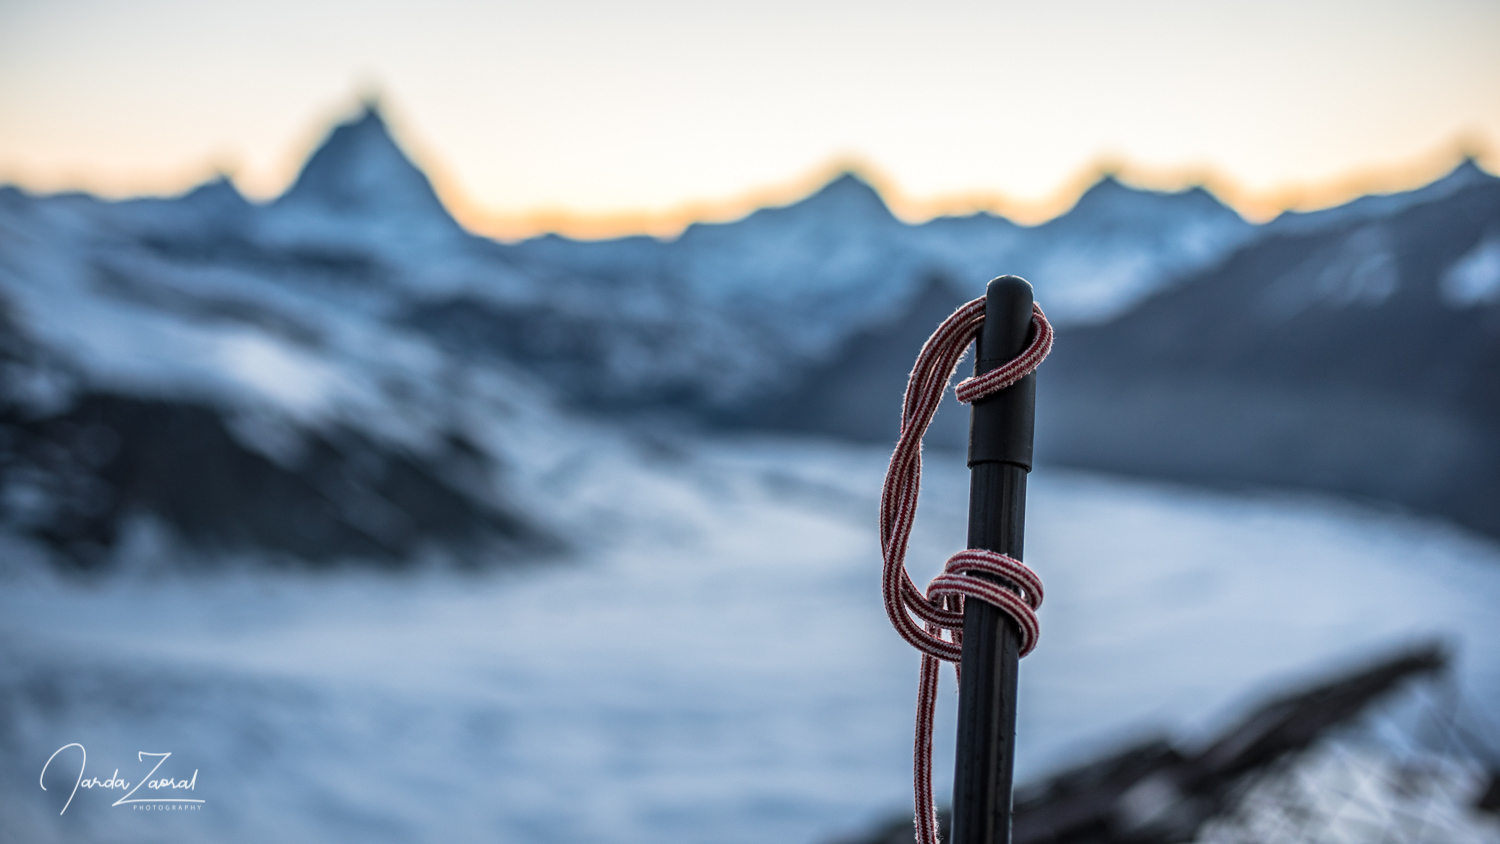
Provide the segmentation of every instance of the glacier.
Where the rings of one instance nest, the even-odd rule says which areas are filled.
[[[569,565],[465,574],[431,569],[403,574],[223,572],[193,577],[135,572],[81,584],[32,569],[12,573],[0,597],[5,758],[0,813],[11,831],[34,843],[104,837],[117,841],[434,840],[819,842],[850,833],[907,805],[917,656],[889,629],[879,598],[876,504],[885,450],[808,440],[713,438],[678,442],[675,456],[644,468],[617,454],[609,483],[636,476],[636,495],[610,497],[607,534]],[[1493,725],[1500,696],[1500,549],[1447,526],[1316,497],[1218,494],[1039,467],[1032,476],[1027,558],[1048,580],[1041,647],[1022,664],[1018,764],[1022,780],[1164,725],[1206,735],[1254,691],[1408,642],[1439,637],[1458,650],[1457,682]],[[137,751],[172,752],[182,777],[197,769],[201,812],[136,814],[88,790],[59,818],[64,791],[41,791],[36,778],[50,753],[71,741],[87,746],[90,763],[132,779]],[[968,471],[956,456],[930,453],[911,561],[920,582],[963,540]],[[938,726],[938,789],[950,787],[954,696],[949,675]]]

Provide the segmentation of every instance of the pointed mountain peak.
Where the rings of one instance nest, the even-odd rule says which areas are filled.
[[[1081,194],[1077,204],[1081,205],[1104,201],[1112,201],[1120,197],[1131,196],[1141,197],[1152,196],[1158,197],[1173,195],[1167,192],[1135,187],[1121,181],[1114,171],[1107,171]]]
[[[233,208],[248,207],[249,203],[226,174],[220,174],[185,193],[181,198],[185,202],[225,208]]]
[[[1117,172],[1110,170],[1106,170],[1101,174],[1099,179],[1084,192],[1088,193],[1118,191],[1129,191],[1133,189],[1120,181]]]
[[[378,131],[390,139],[389,130],[381,112],[381,108],[378,98],[371,96],[361,100],[360,114],[334,129],[347,127],[364,128],[368,127],[372,131]]]
[[[1164,211],[1171,209],[1218,215],[1238,215],[1205,188],[1197,185],[1178,191],[1165,191],[1135,187],[1123,182],[1112,172],[1106,172],[1080,196],[1077,203],[1061,217],[1133,217],[1149,209]]]
[[[869,218],[894,219],[878,190],[856,172],[844,171],[811,195],[788,208],[815,210],[821,215],[843,218]]]
[[[1120,182],[1114,173],[1106,172],[1080,195],[1069,214],[1091,209],[1111,208],[1125,201],[1126,197],[1137,192]]]
[[[191,230],[208,231],[218,227],[240,225],[255,208],[238,190],[228,176],[221,173],[215,177],[179,194],[163,197],[148,196],[124,199],[111,203],[121,210],[129,209],[129,225],[150,229],[167,229],[178,233]]]
[[[223,173],[177,197],[163,201],[168,205],[177,209],[189,219],[199,222],[217,221],[225,223],[240,219],[252,211],[253,206],[238,190],[232,181]]]
[[[809,198],[836,198],[840,201],[853,201],[878,203],[884,208],[884,202],[876,188],[854,171],[843,171],[817,191]]]
[[[276,201],[276,205],[334,217],[374,218],[408,226],[457,228],[424,174],[395,142],[377,103],[367,98],[359,115],[335,127],[308,160],[293,186]]]
[[[848,170],[841,172],[817,191],[814,195],[849,193],[878,196],[878,191],[866,180],[854,171]]]
[[[1422,187],[1411,190],[1385,194],[1372,194],[1360,197],[1339,206],[1307,212],[1287,210],[1269,224],[1282,229],[1301,231],[1328,225],[1340,224],[1394,214],[1407,207],[1440,200],[1472,186],[1500,182],[1500,178],[1482,169],[1474,157],[1469,156],[1446,175]]]
[[[1460,187],[1486,182],[1491,182],[1500,178],[1484,170],[1473,155],[1467,156],[1453,170],[1432,184],[1445,184]]]

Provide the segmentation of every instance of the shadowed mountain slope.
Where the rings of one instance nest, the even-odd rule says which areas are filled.
[[[1313,231],[1269,235],[1108,325],[1064,331],[1040,383],[1038,449],[1044,460],[1196,482],[1306,487],[1386,501],[1441,514],[1481,530],[1500,535],[1500,182],[1492,179],[1385,217],[1359,220]]]
[[[1307,488],[1385,502],[1445,516],[1470,527],[1500,536],[1500,181],[1466,163],[1445,179],[1410,195],[1391,196],[1267,230],[1216,265],[1181,278],[1107,324],[1062,324],[1055,351],[1038,376],[1037,455],[1043,461],[1211,485]],[[942,284],[932,283],[898,315],[861,331],[748,418],[751,424],[874,442],[894,442],[906,375],[923,341],[962,298]],[[929,445],[962,448],[968,415],[949,399],[928,437]],[[1103,206],[1126,196],[1118,186],[1091,190]]]

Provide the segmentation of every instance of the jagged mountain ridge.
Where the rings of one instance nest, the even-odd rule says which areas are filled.
[[[847,172],[799,203],[757,211],[734,223],[692,224],[674,241],[639,237],[585,243],[551,235],[515,245],[512,259],[546,277],[553,294],[539,307],[492,303],[480,290],[423,303],[413,317],[456,348],[473,352],[477,335],[489,336],[491,349],[539,367],[580,401],[687,406],[721,419],[741,416],[800,377],[806,367],[825,364],[853,335],[901,317],[934,277],[964,299],[982,292],[984,281],[1007,270],[1037,277],[1055,318],[1061,324],[1102,318],[1253,236],[1255,228],[1200,189],[1175,194],[1136,190],[1107,179],[1083,196],[1074,210],[1042,226],[1026,228],[985,212],[909,225],[894,217],[871,185]],[[516,323],[543,337],[577,337],[591,351],[555,342],[511,340]],[[641,365],[622,377],[611,354],[611,337],[619,337],[620,356]]]
[[[442,206],[428,180],[400,149],[376,109],[371,107],[333,130],[286,193],[265,207],[246,202],[221,179],[177,199],[97,204],[83,211],[108,230],[136,235],[170,260],[253,267],[263,275],[315,277],[320,285],[340,285],[362,307],[398,315],[459,354],[495,354],[535,369],[578,403],[650,404],[664,401],[725,414],[776,391],[806,364],[827,359],[850,334],[891,319],[913,301],[928,278],[941,276],[963,295],[1001,271],[1027,272],[1040,279],[1059,322],[1100,317],[1248,237],[1254,228],[1201,191],[1170,194],[1137,191],[1107,179],[1086,194],[1071,213],[1031,230],[986,213],[910,226],[893,217],[875,190],[855,175],[844,174],[799,203],[757,211],[733,223],[693,225],[672,241],[641,237],[583,243],[551,235],[508,246],[465,234]],[[518,323],[535,339],[512,337]],[[581,338],[576,345],[551,339],[560,336]]]
[[[1039,390],[1038,453],[1053,461],[1196,482],[1304,487],[1387,501],[1443,516],[1500,536],[1500,189],[1500,179],[1465,176],[1469,183],[1383,216],[1348,215],[1327,226],[1279,230],[1231,255],[1224,263],[1148,300],[1113,323],[1064,333]]]
[[[1373,194],[1357,198],[1340,206],[1309,212],[1286,211],[1266,225],[1269,230],[1277,232],[1290,232],[1305,231],[1393,215],[1411,206],[1437,200],[1472,186],[1492,182],[1495,177],[1484,171],[1473,157],[1468,157],[1442,178],[1415,190],[1386,194]]]
[[[663,242],[640,238],[580,243],[550,237],[517,245],[522,254],[538,254],[545,263],[597,272],[604,265],[620,270],[636,263],[678,283],[708,306],[730,304],[743,308],[776,306],[778,326],[795,319],[798,336],[783,337],[817,355],[849,334],[897,315],[932,276],[944,276],[961,295],[980,290],[1003,266],[1037,275],[1060,323],[1096,319],[1169,282],[1178,272],[1201,265],[1251,236],[1254,228],[1199,188],[1174,194],[1132,189],[1108,177],[1087,191],[1071,211],[1041,226],[1026,228],[989,213],[940,218],[913,226],[894,218],[875,189],[854,174],[844,173],[807,198],[787,206],[759,210],[736,222],[690,225],[678,239]]]
[[[1500,181],[1467,162],[1446,178],[1409,195],[1382,197],[1286,225],[1274,225],[1217,264],[1178,281],[1108,323],[1063,325],[1054,354],[1038,377],[1037,455],[1048,462],[1212,485],[1299,487],[1388,502],[1445,517],[1500,536],[1500,266]],[[808,370],[777,400],[761,404],[756,420],[777,428],[872,442],[893,442],[906,371],[928,333],[961,298],[935,285],[904,314],[854,335],[825,364]],[[928,435],[929,445],[964,446],[968,413],[949,397]]]
[[[773,392],[807,363],[825,359],[848,335],[900,313],[932,275],[946,276],[957,289],[978,285],[1002,265],[1036,266],[1047,279],[1081,278],[1082,294],[1058,298],[1057,319],[1069,320],[1073,301],[1100,301],[1099,290],[1117,290],[1104,309],[1113,308],[1247,235],[1251,228],[1224,206],[1200,207],[1207,194],[1154,194],[1113,185],[1125,202],[1091,202],[1110,182],[1087,195],[1073,214],[1031,231],[987,213],[911,226],[894,219],[873,187],[847,173],[800,203],[757,211],[734,223],[693,225],[672,241],[638,237],[584,243],[550,235],[507,246],[464,234],[437,201],[426,178],[404,157],[375,110],[335,129],[285,196],[204,239],[184,225],[159,243],[166,249],[243,262],[317,264],[328,281],[391,288],[388,294],[358,292],[365,305],[401,312],[403,319],[461,355],[494,355],[533,368],[581,405],[671,405],[729,415]],[[1158,209],[1180,203],[1183,233],[1161,223]],[[1132,212],[1131,195],[1143,200]]]
[[[576,425],[552,400],[593,410],[669,408],[721,424],[840,432],[841,402],[793,406],[839,374],[848,348],[878,346],[890,324],[916,337],[931,315],[978,290],[987,277],[1005,269],[1032,274],[1055,320],[1063,326],[1102,318],[1256,236],[1258,231],[1204,192],[1152,193],[1104,179],[1062,217],[1030,229],[986,213],[909,225],[892,216],[875,190],[852,173],[841,176],[807,199],[729,223],[693,225],[672,241],[640,237],[582,243],[553,235],[505,245],[463,232],[372,108],[333,130],[286,194],[267,205],[248,202],[222,177],[177,198],[108,202],[80,194],[38,196],[0,187],[0,302],[11,316],[7,334],[48,372],[12,364],[4,381],[8,437],[32,445],[10,452],[6,483],[35,480],[53,495],[72,528],[32,527],[66,547],[70,533],[106,545],[135,511],[150,511],[206,545],[262,544],[293,556],[408,556],[430,537],[460,538],[473,532],[409,505],[382,477],[414,471],[454,495],[450,509],[505,543],[543,547],[550,532],[524,476],[543,476],[527,449],[561,454]],[[103,465],[74,485],[75,463],[26,456],[72,449],[69,431],[114,417],[123,455],[162,452],[126,418],[188,419],[225,464],[264,478],[270,501],[290,488],[309,490],[303,508],[331,514],[322,535],[364,536],[323,545],[230,526],[219,517],[172,505],[195,493],[129,483]],[[373,507],[410,522],[393,533],[361,526],[359,512]],[[56,491],[112,488],[102,510],[91,492]],[[856,391],[884,408],[879,389]]]

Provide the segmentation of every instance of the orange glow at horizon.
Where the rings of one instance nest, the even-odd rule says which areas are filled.
[[[548,230],[588,238],[643,233],[670,238],[693,220],[729,221],[762,206],[795,202],[852,161],[905,221],[985,210],[1031,225],[1058,215],[1105,171],[1139,187],[1172,190],[1200,183],[1251,220],[1336,204],[1362,194],[1412,188],[1439,176],[1468,152],[1493,171],[1500,167],[1499,5],[1468,0],[1437,0],[1420,5],[1348,0],[1276,0],[1240,6],[1171,0],[1078,0],[1070,4],[805,0],[730,5],[648,0],[626,6],[591,0],[499,5],[440,0],[419,6],[382,0],[223,0],[212,5],[168,0],[103,5],[87,0],[14,0],[0,4],[0,181],[43,192],[82,189],[113,197],[181,192],[223,171],[250,198],[263,202],[282,192],[328,127],[347,112],[352,92],[380,90],[394,135],[431,178],[457,219],[476,231],[512,240]]]
[[[1041,224],[1068,211],[1088,188],[1108,174],[1139,190],[1176,191],[1202,186],[1251,222],[1266,222],[1284,211],[1310,211],[1339,205],[1362,196],[1415,189],[1442,177],[1465,159],[1474,159],[1490,173],[1500,172],[1500,157],[1465,137],[1436,152],[1392,166],[1359,170],[1322,183],[1286,185],[1256,193],[1207,168],[1162,169],[1139,166],[1112,155],[1082,169],[1047,196],[1020,198],[982,191],[948,196],[919,198],[905,195],[879,167],[845,158],[828,164],[800,178],[724,198],[696,200],[665,208],[580,211],[561,207],[497,210],[472,200],[445,168],[426,150],[407,150],[427,175],[450,213],[469,231],[503,241],[516,241],[551,233],[585,241],[643,235],[671,240],[691,224],[732,222],[760,209],[790,205],[812,194],[841,173],[852,172],[873,186],[897,218],[914,225],[939,217],[989,212],[1026,226]],[[228,176],[251,201],[271,201],[294,182],[304,157],[287,155],[283,174],[268,186],[263,178],[247,185],[230,166],[202,165],[168,173],[137,173],[128,178],[77,171],[21,177],[0,170],[0,184],[12,184],[37,193],[84,191],[109,199],[178,195],[220,175]],[[310,152],[327,127],[320,127],[306,147]]]
[[[850,171],[872,185],[897,219],[916,225],[941,216],[960,216],[989,212],[1025,226],[1040,225],[1070,210],[1085,190],[1109,175],[1134,188],[1170,192],[1203,187],[1250,222],[1263,223],[1286,211],[1308,212],[1333,207],[1367,195],[1395,193],[1419,188],[1442,177],[1465,160],[1473,159],[1490,174],[1500,172],[1500,157],[1481,150],[1471,139],[1462,139],[1435,153],[1395,165],[1352,172],[1320,184],[1287,184],[1266,192],[1250,191],[1231,179],[1200,167],[1170,170],[1141,167],[1113,157],[1084,168],[1048,196],[1022,199],[986,192],[918,199],[903,194],[878,167],[848,159],[833,162],[802,178],[719,200],[692,201],[673,208],[584,213],[562,208],[546,208],[515,212],[496,212],[470,200],[448,180],[432,176],[433,185],[454,217],[470,231],[506,242],[553,233],[582,241],[644,235],[670,240],[694,223],[722,223],[736,221],[759,209],[786,206],[807,197],[841,174]]]

